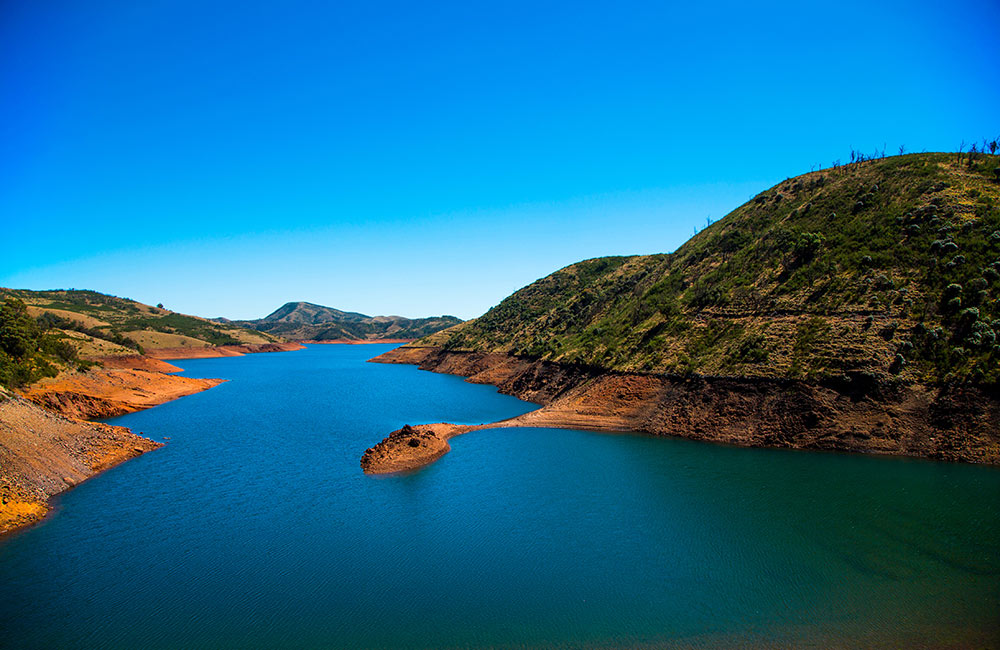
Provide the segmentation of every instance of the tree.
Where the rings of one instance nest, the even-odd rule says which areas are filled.
[[[12,357],[20,359],[30,355],[37,347],[40,332],[37,323],[28,313],[24,302],[15,298],[7,298],[0,307],[0,349]]]
[[[800,234],[795,243],[793,249],[793,254],[796,266],[807,263],[813,260],[823,244],[825,237],[820,233],[814,233],[806,232]]]

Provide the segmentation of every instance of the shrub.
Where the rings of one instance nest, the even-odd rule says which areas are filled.
[[[963,322],[974,322],[978,320],[980,315],[979,309],[974,307],[970,307],[962,310],[958,315],[959,320]]]
[[[806,232],[800,234],[795,243],[793,250],[793,254],[797,262],[801,264],[806,263],[815,258],[825,239],[821,233],[814,233]]]
[[[768,352],[765,346],[765,338],[761,335],[758,334],[745,337],[740,344],[732,354],[730,358],[733,361],[745,363],[760,363],[768,360]]]

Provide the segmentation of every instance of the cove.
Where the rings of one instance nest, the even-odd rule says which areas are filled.
[[[362,451],[402,424],[445,421],[471,425],[515,416],[535,407],[483,386],[405,366],[364,363],[392,345],[313,345],[304,351],[176,362],[191,376],[229,379],[211,390],[111,421],[169,444],[80,485],[60,498],[56,514],[39,526],[0,541],[0,648],[191,648],[768,647],[997,647],[1000,641],[1000,469],[905,459],[725,447],[680,440],[547,429],[485,430],[453,438],[451,453],[417,473],[383,477],[364,476],[358,464]]]

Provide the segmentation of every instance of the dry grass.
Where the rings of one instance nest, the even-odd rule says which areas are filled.
[[[136,350],[119,345],[107,340],[95,338],[83,333],[67,330],[58,330],[66,339],[70,340],[81,358],[92,359],[97,357],[120,356],[131,356],[137,354]]]
[[[36,318],[44,313],[49,313],[81,324],[88,328],[111,327],[111,324],[91,316],[76,312],[66,310],[28,305],[27,309],[29,314]]]
[[[159,348],[188,347],[197,348],[212,347],[205,341],[184,335],[142,330],[124,332],[124,335],[134,340],[148,350]]]

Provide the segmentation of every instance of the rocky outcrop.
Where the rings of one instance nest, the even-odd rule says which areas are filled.
[[[413,426],[407,425],[393,432],[382,441],[373,447],[367,449],[361,460],[361,466],[365,473],[380,474],[401,472],[416,469],[435,461],[450,450],[447,439],[474,429],[475,427],[439,423]]]
[[[818,383],[792,380],[713,377],[677,377],[606,372],[592,368],[537,361],[501,354],[453,352],[431,347],[403,347],[383,354],[372,362],[416,364],[422,369],[464,376],[471,382],[494,384],[501,392],[541,404],[543,408],[490,426],[494,427],[528,426],[641,432],[738,445],[904,455],[968,462],[1000,464],[1000,398],[981,389],[969,387],[934,387],[881,382],[860,374]]]
[[[49,412],[24,399],[0,389],[0,534],[40,520],[49,509],[49,498],[108,468],[161,446],[161,444],[134,434],[126,428],[99,423],[85,422]]]

